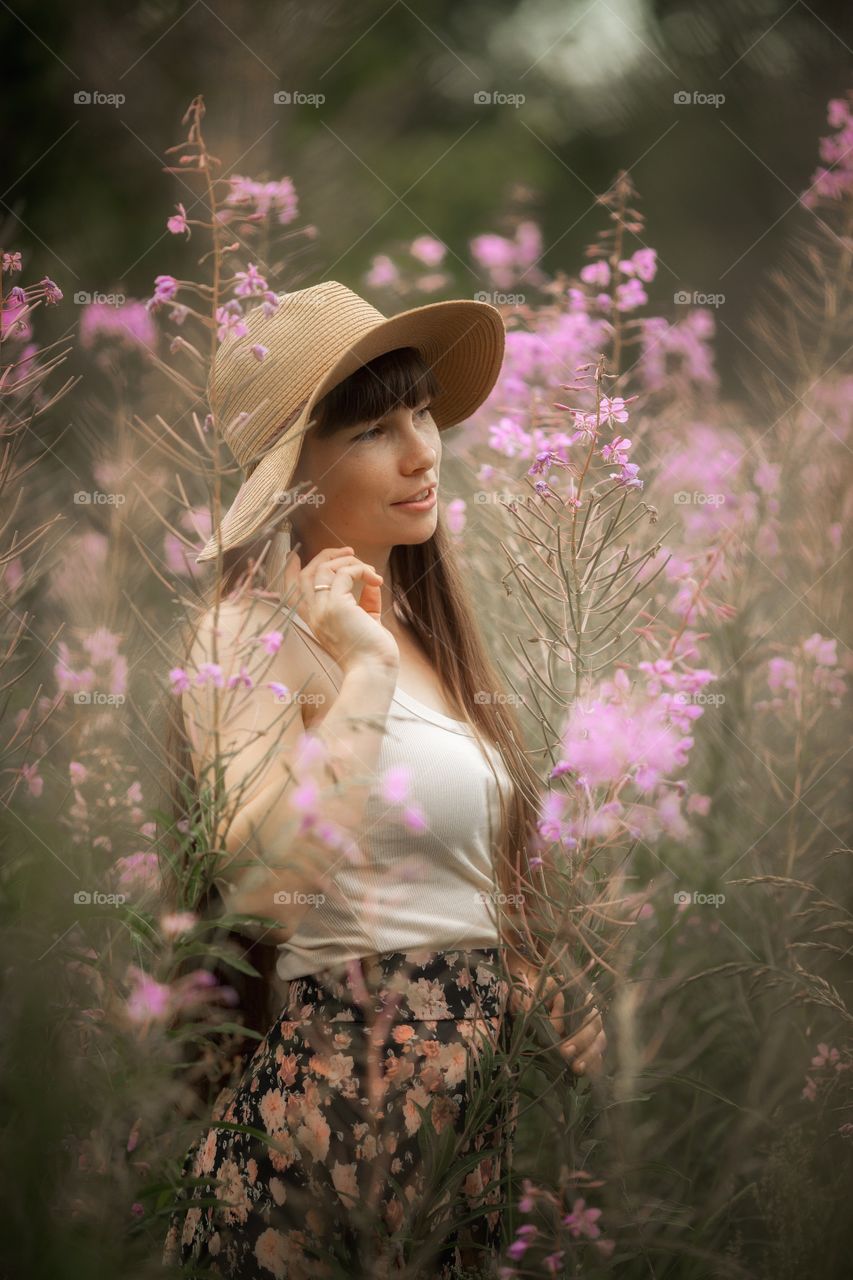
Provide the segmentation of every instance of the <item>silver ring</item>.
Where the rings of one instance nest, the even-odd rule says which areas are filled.
[[[331,584],[314,584],[314,591],[327,590],[331,590]]]

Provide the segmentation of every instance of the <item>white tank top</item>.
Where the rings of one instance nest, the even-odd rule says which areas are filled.
[[[430,708],[397,686],[388,714],[374,784],[368,795],[364,822],[355,839],[365,856],[363,866],[339,860],[324,902],[308,908],[292,937],[278,948],[277,975],[283,982],[356,958],[384,952],[489,947],[500,945],[494,896],[498,891],[492,853],[501,826],[497,784],[471,725]],[[410,769],[409,793],[402,805],[390,805],[381,793],[380,779],[387,769],[403,765]],[[485,744],[507,798],[512,784],[498,748]],[[322,660],[332,661],[306,623],[295,613],[292,620],[313,640],[317,655],[336,685],[340,684]],[[401,819],[404,805],[415,805],[422,813],[424,830],[411,830]]]

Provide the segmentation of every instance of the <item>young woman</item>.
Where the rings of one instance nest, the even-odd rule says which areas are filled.
[[[500,963],[505,942],[511,942],[510,972],[536,977],[515,946],[524,932],[512,905],[522,891],[536,808],[537,782],[485,648],[438,506],[443,430],[475,410],[496,380],[503,348],[503,321],[486,303],[438,303],[388,320],[334,281],[284,298],[291,315],[255,313],[247,338],[279,356],[280,372],[260,385],[220,360],[230,419],[245,433],[228,441],[249,477],[201,558],[213,559],[221,545],[222,606],[197,629],[191,663],[217,662],[225,676],[241,672],[241,636],[284,632],[264,679],[301,691],[299,711],[276,737],[277,755],[259,724],[257,702],[219,722],[218,744],[229,748],[225,788],[238,796],[221,837],[235,864],[223,894],[228,910],[273,922],[261,936],[276,946],[276,1014],[237,1084],[218,1099],[212,1126],[186,1154],[187,1194],[203,1203],[174,1213],[163,1258],[231,1277],[288,1277],[414,1274],[448,1277],[463,1264],[474,1274],[493,1275],[500,1249],[501,1156],[514,1132],[515,1111],[495,1059],[517,1006]],[[337,784],[324,798],[322,831],[309,825],[293,840],[294,763],[309,739],[321,744],[321,770]],[[203,688],[184,695],[195,776],[213,752],[214,709]],[[597,1016],[579,1031],[566,1055],[576,1072],[598,1070],[605,1040]],[[395,765],[410,771],[409,825],[379,783]],[[314,499],[289,506],[289,533],[267,533],[283,495],[306,481]],[[240,594],[239,587],[260,560],[264,590]],[[314,363],[317,343],[327,342],[325,363]]]

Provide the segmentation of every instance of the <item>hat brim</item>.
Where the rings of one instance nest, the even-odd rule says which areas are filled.
[[[267,452],[241,486],[215,532],[196,559],[196,564],[217,558],[220,548],[225,551],[255,538],[266,525],[277,525],[292,505],[286,493],[297,463],[306,427],[317,403],[335,386],[375,358],[399,347],[415,346],[441,383],[442,391],[432,402],[431,413],[441,431],[467,420],[487,398],[499,377],[505,349],[506,329],[500,312],[490,304],[473,300],[447,300],[412,309],[378,323],[348,348],[317,384],[298,419],[292,423],[287,435]]]

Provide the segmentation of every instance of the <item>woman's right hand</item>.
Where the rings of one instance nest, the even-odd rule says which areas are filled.
[[[362,663],[375,663],[395,669],[399,667],[400,655],[396,640],[381,621],[381,575],[354,555],[351,547],[324,548],[303,567],[295,549],[289,555],[283,574],[286,597],[294,603],[297,612],[343,672]],[[361,583],[360,599],[356,600],[352,590],[356,581]],[[330,590],[315,591],[315,584],[330,584]]]

